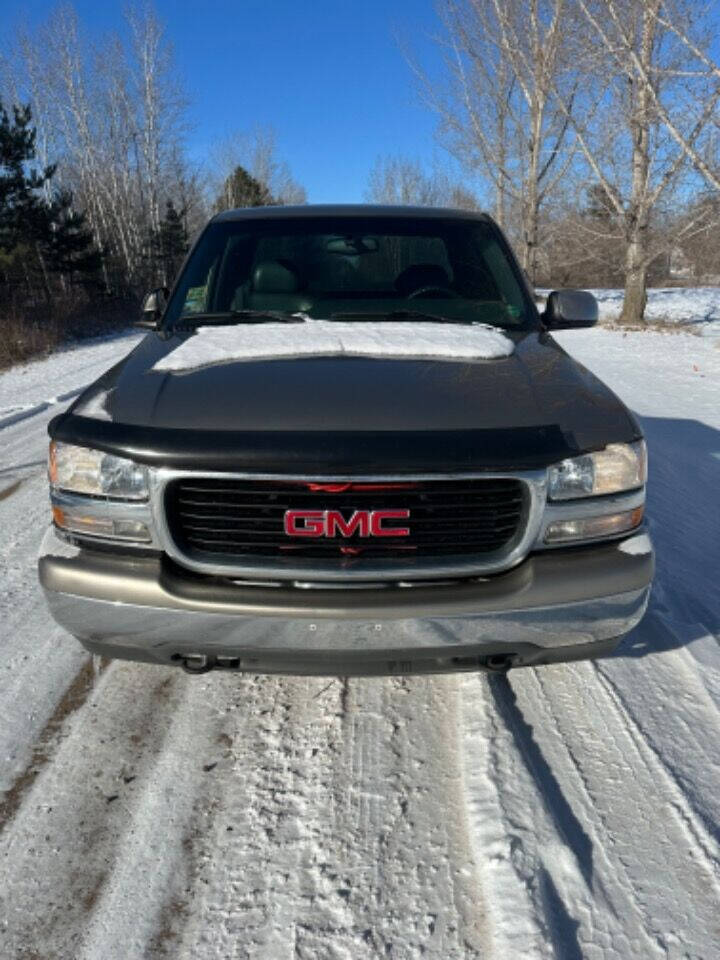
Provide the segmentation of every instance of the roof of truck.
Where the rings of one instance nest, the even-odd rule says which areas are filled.
[[[490,220],[487,213],[451,208],[396,205],[350,204],[309,204],[293,206],[268,206],[232,209],[220,213],[213,218],[214,222],[253,219],[275,219],[328,217],[332,218],[355,217],[388,217],[438,219],[456,218]]]

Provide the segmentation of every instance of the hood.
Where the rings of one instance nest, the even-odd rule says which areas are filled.
[[[188,338],[148,335],[131,354],[80,396],[69,412],[53,422],[54,435],[134,455],[140,461],[222,469],[258,468],[278,472],[361,470],[366,473],[415,470],[499,469],[539,467],[577,453],[638,438],[640,429],[616,396],[587,370],[567,355],[549,335],[533,332],[515,338],[515,349],[511,356],[488,360],[383,359],[363,357],[304,357],[226,362],[180,372],[153,370],[156,363]]]

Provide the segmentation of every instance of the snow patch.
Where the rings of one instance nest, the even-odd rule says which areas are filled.
[[[635,556],[651,554],[652,550],[652,546],[649,538],[646,534],[642,534],[623,541],[618,546],[618,550],[623,553]]]
[[[695,288],[653,288],[648,290],[648,301],[645,315],[647,320],[669,323],[715,325],[720,323],[720,287],[699,287]],[[616,319],[621,313],[624,295],[624,291],[609,289],[597,289],[591,291],[598,299],[601,319]]]
[[[75,407],[74,413],[81,416],[88,418],[102,421],[111,422],[113,418],[107,407],[110,395],[109,391],[101,390],[94,393],[86,400]]]
[[[228,327],[199,327],[196,334],[155,364],[153,369],[165,371],[183,371],[226,362],[265,359],[282,359],[305,356],[364,356],[382,358],[457,360],[489,360],[510,356],[515,348],[513,342],[500,330],[481,324],[471,326],[422,322],[414,324],[391,322],[338,322],[322,320],[309,320],[301,324],[270,323],[254,326],[240,325]]]

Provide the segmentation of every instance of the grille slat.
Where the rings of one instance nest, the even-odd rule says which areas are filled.
[[[264,481],[250,481],[255,486],[263,484],[261,490],[244,486],[249,481],[238,481],[238,487],[221,486],[204,488],[195,482],[181,481],[184,493],[197,493],[204,497],[210,488],[217,495],[228,495],[232,496],[247,495],[265,498],[269,496],[278,495],[297,497],[316,497],[318,493],[329,492],[333,497],[348,496],[366,496],[380,493],[385,497],[401,497],[413,494],[428,497],[445,495],[448,491],[442,484],[450,487],[455,495],[477,495],[477,487],[453,481],[418,481],[407,488],[399,480],[395,488],[363,490],[355,487],[351,490],[344,491],[310,490],[307,484],[288,484],[280,486]],[[505,485],[508,481],[489,481],[480,481],[487,484],[485,495],[496,493],[507,496],[508,492]]]
[[[212,505],[216,509],[227,507],[233,510],[251,510],[262,509],[282,512],[287,509],[305,508],[312,509],[317,505],[318,499],[316,494],[313,499],[303,501],[298,498],[288,499],[281,501],[259,499],[255,501],[234,501],[217,498]],[[426,500],[417,500],[414,511],[431,510],[453,510],[471,507],[477,503],[471,496],[464,499],[457,498],[451,503]],[[494,506],[504,507],[521,505],[523,498],[519,496],[512,498],[496,496],[485,499],[482,507]],[[197,506],[208,507],[207,501],[199,498],[190,499],[183,497],[178,500],[180,507],[193,507]],[[406,506],[407,497],[393,501],[386,500],[384,506],[393,507]],[[351,505],[342,503],[338,505],[350,509]],[[332,507],[336,508],[333,500]]]
[[[496,554],[509,547],[518,534],[524,507],[523,483],[512,478],[411,481],[399,481],[369,486],[360,482],[349,489],[310,489],[308,483],[255,480],[236,480],[192,477],[169,482],[165,502],[169,527],[176,544],[186,555],[211,559],[213,553],[225,559],[235,555],[239,563],[253,557],[276,558],[281,565],[288,556],[346,563],[349,553],[359,565],[364,559],[397,557],[399,562],[407,562],[408,555],[422,560],[436,556]],[[338,537],[329,538],[289,537],[284,531],[285,510],[339,510],[347,521],[355,510],[409,509],[410,519],[399,523],[410,528],[409,537]]]
[[[187,540],[213,540],[243,544],[261,543],[265,541],[278,544],[270,531],[235,530],[227,532],[205,527],[188,528]],[[432,544],[446,539],[458,542],[478,542],[482,540],[495,540],[498,536],[508,532],[508,528],[504,530],[488,529],[461,535],[454,531],[446,533],[430,534],[412,537],[412,545],[423,543]],[[353,545],[370,547],[377,545],[372,538],[354,538],[336,537],[329,540],[328,547]],[[311,539],[324,539],[322,538],[288,538],[288,543],[295,543],[299,546]],[[388,543],[394,542],[402,544],[407,542],[410,538],[383,537]],[[282,548],[288,544],[281,544]]]

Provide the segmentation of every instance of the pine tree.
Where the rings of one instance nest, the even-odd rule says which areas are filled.
[[[0,268],[9,284],[23,283],[31,294],[35,288],[40,288],[48,301],[52,300],[51,275],[60,275],[62,284],[79,280],[87,282],[95,278],[101,265],[101,256],[94,247],[91,234],[85,227],[85,217],[72,209],[72,197],[68,192],[57,190],[49,202],[44,194],[50,187],[56,168],[54,164],[40,171],[30,166],[35,157],[35,132],[30,107],[13,106],[12,118],[0,103],[0,256]]]
[[[21,243],[30,239],[28,232],[33,233],[42,216],[42,201],[38,193],[51,179],[55,171],[55,166],[48,166],[42,171],[26,168],[35,157],[35,130],[31,125],[31,111],[29,107],[14,106],[11,117],[0,101],[0,250],[10,252]]]
[[[273,205],[277,204],[267,185],[255,178],[243,167],[238,165],[225,181],[222,194],[215,203],[215,211],[220,212],[227,209],[242,207],[252,207]]]
[[[189,247],[187,231],[185,224],[185,209],[177,210],[172,201],[168,199],[164,216],[160,223],[159,230],[151,234],[149,246],[149,258],[154,267],[154,271],[164,285],[169,285],[175,276]]]
[[[40,241],[42,251],[46,257],[49,270],[81,282],[87,282],[96,280],[102,264],[101,253],[94,247],[91,232],[86,226],[86,216],[72,208],[72,195],[66,191],[58,191],[45,209],[47,221]]]

